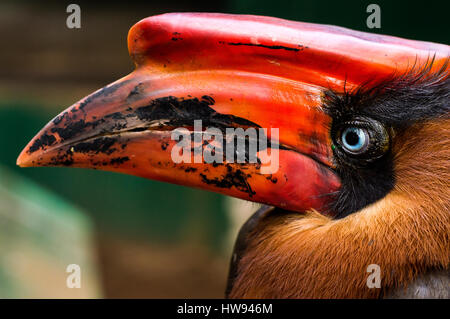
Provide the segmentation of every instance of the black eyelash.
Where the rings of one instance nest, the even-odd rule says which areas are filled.
[[[411,68],[401,74],[395,73],[388,77],[378,81],[370,80],[353,89],[347,91],[345,83],[343,93],[328,89],[323,92],[322,99],[323,109],[336,121],[342,121],[347,115],[358,116],[366,116],[379,121],[387,126],[396,127],[404,127],[421,120],[443,116],[448,117],[450,110],[449,100],[450,96],[450,76],[448,68],[450,56],[437,71],[431,71],[435,61],[435,56],[431,60],[427,60],[422,66],[417,65],[417,60]]]

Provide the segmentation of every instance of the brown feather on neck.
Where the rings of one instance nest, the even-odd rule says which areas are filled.
[[[251,236],[248,247],[238,266],[238,273],[230,298],[378,298],[391,289],[405,286],[419,275],[434,269],[448,269],[450,264],[450,119],[441,119],[425,124],[418,124],[397,135],[393,147],[396,178],[396,186],[387,196],[358,212],[340,220],[333,220],[315,212],[309,212],[304,215],[294,214],[271,214],[264,219]],[[372,263],[381,267],[381,289],[367,287],[367,268]]]

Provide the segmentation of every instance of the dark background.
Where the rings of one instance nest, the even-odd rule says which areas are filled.
[[[126,41],[127,32],[134,23],[147,16],[173,11],[201,11],[266,15],[301,21],[337,25],[363,31],[394,35],[407,38],[445,43],[449,43],[448,1],[375,1],[291,0],[147,1],[46,1],[1,1],[0,9],[0,164],[17,174],[30,179],[85,211],[95,226],[95,245],[104,297],[222,297],[228,263],[229,243],[225,241],[230,225],[225,197],[219,195],[108,172],[60,168],[38,168],[20,169],[14,165],[18,154],[35,133],[55,115],[82,97],[132,71],[133,66],[128,56]],[[81,29],[67,29],[66,24],[66,6],[73,2],[81,6]],[[376,2],[381,8],[381,29],[367,29],[366,24],[366,6]]]

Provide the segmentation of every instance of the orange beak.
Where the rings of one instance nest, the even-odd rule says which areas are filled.
[[[352,31],[342,28],[293,22],[267,17],[188,13],[158,15],[144,19],[131,28],[128,37],[129,52],[138,67],[131,74],[86,97],[64,111],[44,127],[23,150],[16,163],[21,166],[66,166],[109,170],[204,189],[300,212],[313,208],[329,215],[335,214],[327,208],[341,184],[333,169],[333,154],[329,132],[332,120],[321,108],[322,91],[330,89],[340,92],[370,80],[377,80],[408,69],[416,62],[425,61],[439,51],[444,51],[440,45]],[[230,140],[226,129],[254,129],[258,135],[243,136],[248,146],[258,139],[256,152],[244,147],[245,161],[236,163],[238,149],[231,158],[225,158],[225,146]],[[179,140],[173,138],[173,131],[180,128],[190,131],[189,154],[184,162],[174,161],[174,154],[179,154]],[[201,156],[207,148],[221,154],[222,162],[206,162]],[[223,138],[208,139],[207,128],[214,128],[223,133]],[[270,140],[265,147],[261,147],[260,139]],[[193,124],[201,119],[201,129]],[[255,154],[257,161],[248,160]],[[447,56],[435,56],[441,60]]]

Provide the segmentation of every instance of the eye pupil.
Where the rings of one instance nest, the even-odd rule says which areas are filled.
[[[345,137],[345,140],[348,145],[354,146],[358,144],[360,139],[357,133],[353,131],[351,131],[347,133]]]

